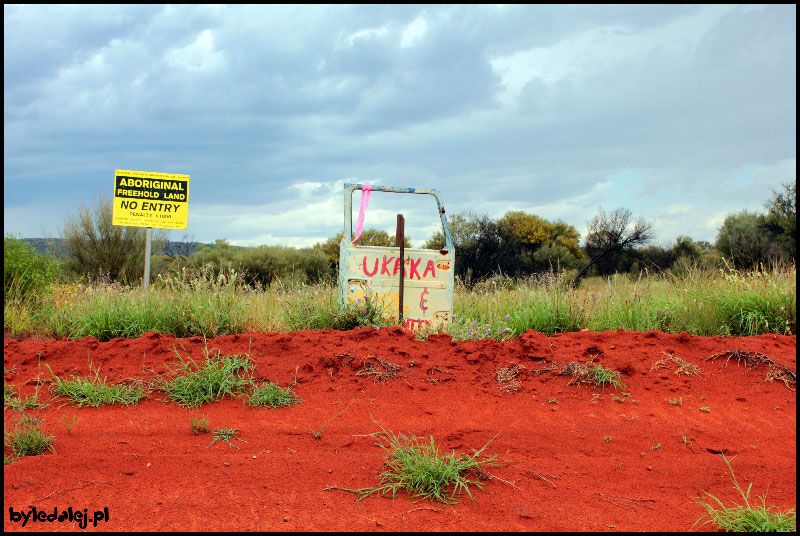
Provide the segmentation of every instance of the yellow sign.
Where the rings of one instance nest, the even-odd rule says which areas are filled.
[[[123,170],[115,170],[115,185],[113,202],[112,225],[150,227],[173,229],[186,229],[188,224],[189,175],[169,174],[165,173]]]

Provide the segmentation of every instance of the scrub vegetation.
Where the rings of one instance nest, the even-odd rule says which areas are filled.
[[[549,334],[587,329],[591,331],[622,329],[637,331],[657,330],[706,336],[741,336],[767,333],[796,334],[796,269],[793,265],[748,272],[728,268],[712,271],[693,269],[682,275],[665,273],[633,278],[623,275],[590,278],[577,288],[570,287],[568,275],[551,273],[523,279],[493,278],[475,286],[457,285],[454,300],[454,317],[443,329],[457,340],[485,338],[507,339],[531,329]],[[7,334],[79,338],[92,336],[103,342],[116,337],[133,338],[148,332],[171,333],[178,337],[201,336],[210,338],[249,331],[286,331],[332,329],[390,325],[380,316],[380,308],[376,303],[353,304],[340,311],[336,283],[330,280],[313,284],[277,285],[264,289],[252,289],[232,270],[224,280],[209,277],[210,273],[201,271],[190,276],[154,282],[149,293],[113,282],[55,283],[37,295],[23,300],[7,300],[4,306],[4,326]]]
[[[443,329],[457,340],[515,337],[531,329],[548,334],[586,329],[596,331],[619,329],[717,336],[796,333],[796,186],[787,184],[766,203],[767,214],[731,213],[721,228],[715,245],[682,236],[670,247],[651,245],[652,225],[621,208],[607,214],[601,210],[592,220],[582,247],[574,227],[521,212],[508,212],[498,220],[466,213],[450,217],[449,222],[456,249],[454,316]],[[357,327],[390,325],[381,304],[369,299],[339,307],[336,281],[339,235],[305,250],[278,246],[240,248],[220,239],[213,245],[171,256],[153,255],[150,293],[141,291],[138,264],[121,253],[141,250],[138,235],[124,236],[109,221],[109,205],[98,201],[93,211],[87,207],[67,222],[64,260],[41,256],[19,239],[6,235],[4,253],[4,333],[74,338],[92,336],[100,340],[137,337],[150,330],[182,337],[199,335],[209,338],[248,331],[347,330]],[[370,245],[393,246],[394,238],[384,231],[366,229],[360,240]],[[438,232],[424,246],[442,248],[445,238]]]

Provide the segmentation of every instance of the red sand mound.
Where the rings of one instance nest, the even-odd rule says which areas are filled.
[[[79,528],[74,522],[11,522],[9,511],[39,510],[108,511],[108,521],[99,521],[96,530],[295,530],[340,531],[407,530],[488,531],[689,530],[704,511],[695,501],[701,488],[730,504],[741,502],[719,453],[728,455],[740,483],[783,511],[796,504],[796,396],[782,381],[767,381],[768,366],[749,367],[743,359],[710,356],[728,351],[760,352],[796,372],[796,336],[709,338],[653,332],[585,332],[546,336],[531,331],[512,341],[453,342],[444,334],[421,342],[399,329],[367,329],[344,332],[246,333],[207,341],[208,350],[250,355],[257,364],[256,377],[287,385],[298,379],[294,390],[303,402],[283,409],[263,409],[244,405],[242,399],[225,399],[192,411],[171,403],[159,391],[135,407],[74,408],[57,401],[39,412],[58,452],[16,460],[4,469],[5,530],[67,530]],[[33,393],[37,374],[48,379],[47,363],[60,378],[89,375],[89,362],[115,383],[129,378],[154,379],[179,361],[175,349],[198,360],[203,358],[204,341],[149,333],[140,338],[99,343],[93,338],[70,341],[4,340],[5,381],[21,388],[23,398]],[[412,500],[405,492],[394,499],[374,495],[357,503],[357,496],[339,489],[377,486],[384,453],[367,434],[379,431],[371,416],[389,431],[433,437],[443,450],[470,453],[498,435],[484,453],[503,459],[503,467],[487,468],[492,477],[457,505]],[[590,361],[621,372],[625,390],[570,382],[571,376],[558,375],[567,363]],[[190,418],[204,414],[213,428],[239,428],[238,449],[191,432]],[[671,354],[703,369],[699,378],[677,373],[678,364],[652,368]],[[386,372],[379,360],[403,367],[383,378],[369,372]],[[79,420],[69,431],[64,424],[75,414]],[[6,425],[16,413],[6,408]],[[49,399],[46,384],[39,392]]]

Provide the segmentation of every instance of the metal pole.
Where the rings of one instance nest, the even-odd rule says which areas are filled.
[[[151,242],[152,240],[152,227],[147,227],[146,230],[145,262],[144,275],[143,285],[145,293],[149,291],[150,273]]]
[[[399,320],[401,324],[403,320],[404,283],[405,267],[404,258],[404,216],[401,214],[397,214],[396,243],[396,247],[400,247],[399,259],[400,259],[399,294],[398,298],[399,308]]]

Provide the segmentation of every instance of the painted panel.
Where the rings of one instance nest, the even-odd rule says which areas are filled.
[[[436,198],[445,236],[446,246],[442,251],[406,248],[402,262],[399,256],[399,248],[385,247],[359,246],[350,243],[352,220],[352,192],[362,185],[345,185],[345,227],[340,249],[339,290],[341,303],[356,303],[368,293],[374,299],[378,299],[396,320],[399,312],[399,279],[401,262],[405,265],[403,312],[403,328],[416,331],[422,327],[437,327],[452,318],[454,280],[453,272],[455,252],[438,190],[373,186],[371,191],[386,191],[395,193],[432,195]]]

